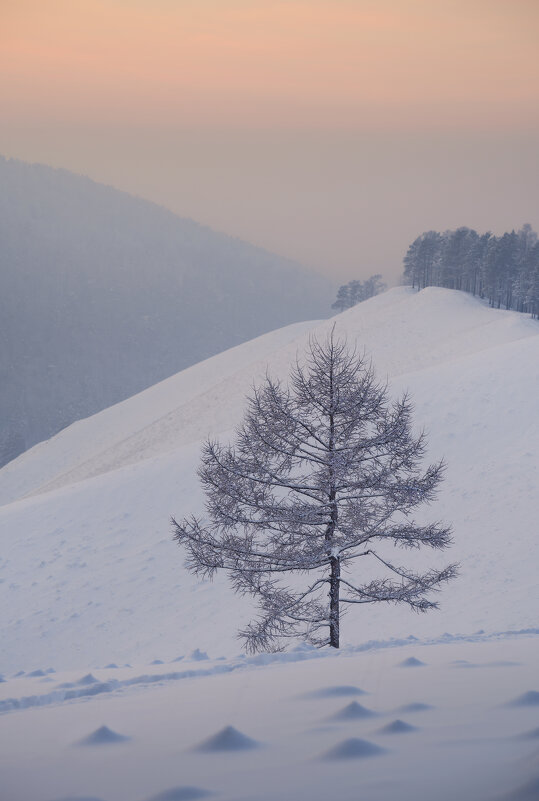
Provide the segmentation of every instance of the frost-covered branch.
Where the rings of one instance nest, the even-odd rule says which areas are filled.
[[[451,541],[450,527],[437,523],[418,525],[410,516],[419,505],[433,500],[445,469],[442,461],[423,468],[427,437],[412,433],[412,407],[407,395],[391,403],[386,386],[376,382],[372,365],[332,334],[323,342],[312,339],[304,361],[295,363],[288,388],[269,378],[253,392],[234,444],[205,443],[199,474],[206,496],[206,518],[173,520],[174,537],[187,553],[187,567],[198,575],[211,578],[217,570],[227,571],[235,591],[253,596],[258,602],[258,617],[240,633],[248,650],[278,649],[286,638],[302,636],[317,645],[330,644],[338,648],[343,603],[402,602],[423,612],[438,605],[427,597],[457,573],[454,565],[420,574],[382,558],[371,546],[384,541],[412,550],[425,545],[436,550],[448,547]],[[355,559],[372,555],[388,576],[380,578],[361,573],[363,584],[341,574],[353,570]],[[309,576],[303,587],[296,579],[290,587],[282,580],[292,574]]]

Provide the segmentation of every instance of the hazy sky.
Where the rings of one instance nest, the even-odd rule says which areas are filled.
[[[528,221],[539,229],[539,0],[208,0],[0,0],[0,154],[62,166],[162,203],[177,212],[299,260],[339,279],[365,276],[378,270],[396,282],[407,245],[421,231],[466,225],[499,233]]]

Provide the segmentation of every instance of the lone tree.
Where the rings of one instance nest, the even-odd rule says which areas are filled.
[[[407,396],[390,404],[386,388],[376,381],[372,367],[332,333],[324,342],[311,340],[304,365],[296,364],[289,388],[267,377],[262,386],[254,390],[233,447],[210,441],[205,444],[199,474],[207,499],[207,521],[191,518],[173,522],[175,540],[187,549],[187,565],[195,574],[211,578],[218,569],[227,570],[235,590],[258,598],[259,617],[239,633],[248,651],[280,650],[282,638],[303,635],[312,644],[339,647],[340,618],[346,605],[380,602],[404,603],[422,613],[439,605],[426,596],[456,575],[456,564],[419,573],[393,562],[387,544],[412,549],[425,545],[440,550],[450,545],[450,528],[435,523],[420,525],[411,518],[415,509],[433,498],[444,469],[442,462],[420,469],[426,445],[424,434],[413,436],[411,429],[411,406]],[[299,576],[287,584],[282,583],[287,573]]]

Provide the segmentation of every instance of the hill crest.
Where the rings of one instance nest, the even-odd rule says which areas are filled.
[[[244,344],[190,368],[132,398],[74,425],[0,470],[0,481],[5,505],[0,508],[4,582],[0,584],[5,650],[9,665],[25,667],[36,661],[66,668],[127,661],[134,662],[201,649],[213,655],[237,653],[235,632],[252,614],[249,602],[234,595],[223,576],[213,583],[199,582],[183,569],[183,556],[170,539],[169,517],[203,513],[204,501],[196,475],[201,440],[207,434],[228,437],[240,418],[244,395],[267,371],[283,379],[311,334],[322,338],[335,321],[338,331],[372,355],[379,378],[389,377],[391,392],[411,391],[416,426],[428,429],[429,459],[446,458],[447,473],[437,501],[426,515],[452,523],[456,540],[450,556],[462,564],[462,576],[440,595],[441,611],[418,617],[405,610],[377,604],[365,613],[346,617],[346,643],[355,644],[371,639],[440,637],[444,632],[469,635],[481,629],[488,633],[534,627],[539,610],[533,591],[539,544],[535,535],[539,465],[539,434],[536,405],[539,386],[539,327],[536,322],[514,312],[492,310],[464,294],[438,288],[415,293],[402,287],[358,306],[329,321],[287,327]],[[419,552],[411,557],[420,569],[424,557]],[[437,555],[426,554],[429,567]]]

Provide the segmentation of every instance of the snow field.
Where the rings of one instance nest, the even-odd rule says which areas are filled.
[[[441,610],[420,617],[403,608],[379,605],[352,610],[342,621],[343,651],[337,654],[300,647],[284,654],[239,658],[236,632],[253,614],[249,600],[235,596],[222,575],[212,583],[196,581],[183,567],[183,556],[171,539],[169,517],[203,513],[204,501],[196,476],[201,439],[208,435],[230,437],[240,418],[244,394],[268,372],[283,378],[312,333],[323,338],[334,321],[292,325],[209,359],[100,414],[74,424],[0,470],[0,800],[5,801],[178,801],[213,796],[224,801],[327,801],[395,801],[535,801],[539,796],[539,595],[537,591],[539,478],[539,325],[519,314],[490,309],[463,293],[431,288],[418,294],[400,287],[335,317],[338,332],[371,354],[380,379],[388,378],[391,393],[411,391],[417,427],[428,429],[430,459],[446,458],[447,472],[437,501],[423,515],[453,524],[455,546],[444,554],[402,552],[402,561],[419,568],[458,560],[461,576],[439,595]]]
[[[169,517],[203,513],[203,499],[196,477],[200,438],[206,434],[229,437],[240,418],[244,393],[268,371],[283,378],[310,334],[325,336],[333,321],[288,327],[211,358],[118,405],[67,428],[51,440],[35,447],[0,471],[0,492],[13,500],[0,508],[0,605],[4,646],[0,671],[29,670],[38,663],[63,669],[115,662],[145,662],[189,652],[194,641],[213,656],[236,654],[236,632],[251,616],[250,600],[234,597],[223,576],[212,584],[198,582],[183,569],[183,553],[171,542]],[[539,606],[535,565],[539,562],[539,540],[535,535],[539,497],[539,435],[537,405],[539,382],[539,325],[520,314],[489,309],[463,293],[431,288],[418,294],[399,287],[335,317],[337,331],[372,355],[379,377],[389,375],[392,392],[411,391],[417,426],[428,429],[430,459],[446,458],[447,472],[437,502],[424,512],[425,518],[452,522],[455,543],[450,552],[401,554],[418,568],[458,560],[462,575],[440,595],[441,610],[419,618],[407,609],[378,605],[348,613],[341,628],[345,644],[412,635],[422,639],[451,634],[523,629],[537,625]]]
[[[322,801],[333,790],[342,801],[370,798],[374,801],[463,798],[490,801],[515,798],[514,790],[539,778],[539,739],[534,735],[539,713],[537,635],[484,641],[396,647],[357,653],[325,654],[305,652],[301,661],[278,660],[263,666],[248,665],[226,672],[168,680],[170,665],[155,666],[155,675],[163,674],[161,682],[120,687],[117,691],[42,707],[8,712],[0,717],[3,740],[0,761],[4,790],[9,801],[46,801],[87,796],[109,801],[148,801],[169,790],[171,800],[192,787],[226,801],[262,801],[309,798]],[[33,678],[7,678],[1,694],[30,688],[37,693],[50,686],[79,682],[86,677],[72,673]],[[354,691],[363,690],[361,701],[376,713],[376,717],[334,717],[357,697]],[[135,669],[95,670],[99,682],[115,677],[125,682]],[[402,670],[402,660],[419,657],[423,665]],[[234,663],[204,662],[210,671]],[[31,756],[32,771],[26,770]]]

